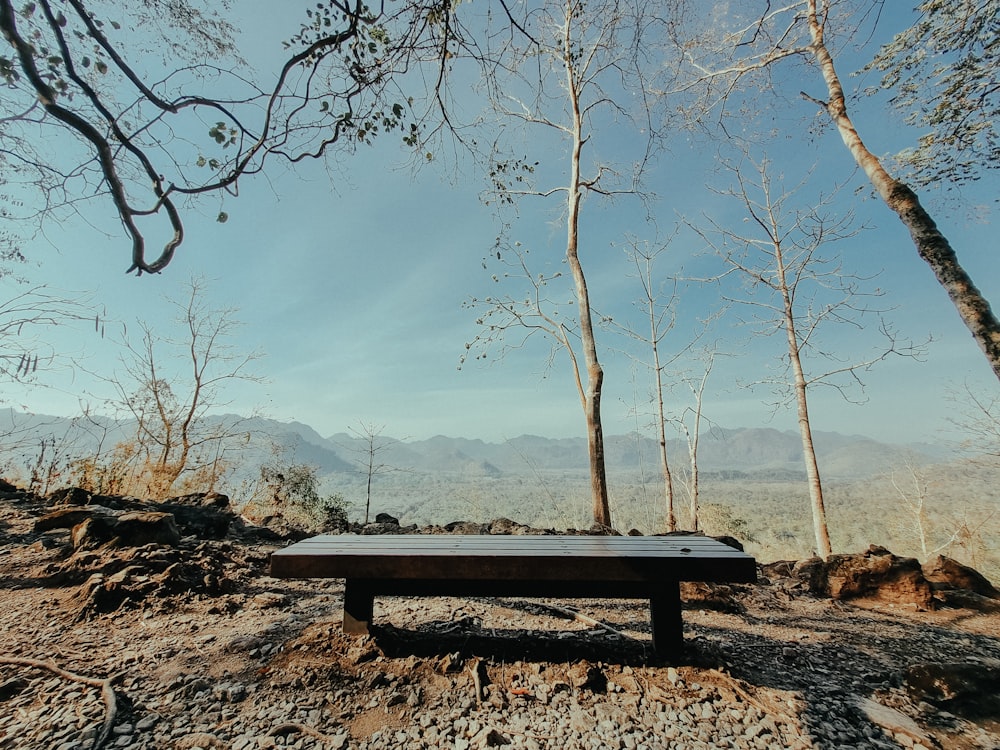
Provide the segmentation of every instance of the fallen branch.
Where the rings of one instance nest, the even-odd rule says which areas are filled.
[[[100,732],[91,746],[91,750],[99,750],[109,736],[117,715],[117,701],[110,679],[89,678],[66,670],[59,667],[52,662],[28,658],[0,656],[0,664],[5,664],[43,669],[50,671],[61,677],[101,689],[102,697],[106,707],[106,716]]]
[[[622,638],[629,638],[626,634],[600,621],[583,614],[575,610],[557,605],[545,603],[543,604],[537,604],[537,606],[549,609],[559,613],[590,626],[601,629],[609,633]]]
[[[729,689],[744,701],[753,705],[766,714],[773,716],[785,716],[786,714],[780,706],[774,704],[772,700],[761,700],[743,687],[745,683],[720,670],[712,668],[707,670],[708,675],[719,682],[725,683],[721,687]]]

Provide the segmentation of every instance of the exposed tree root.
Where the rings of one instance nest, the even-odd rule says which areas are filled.
[[[100,732],[91,746],[92,750],[99,750],[109,736],[117,716],[117,703],[115,694],[109,679],[100,679],[87,677],[62,669],[52,662],[28,658],[0,656],[0,664],[7,664],[48,670],[61,677],[95,687],[101,688],[102,698],[106,707],[106,716]]]

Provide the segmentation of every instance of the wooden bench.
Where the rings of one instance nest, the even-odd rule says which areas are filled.
[[[345,578],[343,631],[350,634],[367,634],[376,596],[509,596],[555,598],[634,598],[650,600],[653,647],[662,655],[679,656],[683,648],[680,581],[725,582],[755,582],[756,560],[743,552],[704,536],[650,536],[646,537],[526,535],[323,535],[302,541],[271,554],[271,576],[281,578]]]

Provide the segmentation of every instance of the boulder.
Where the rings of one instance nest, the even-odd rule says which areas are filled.
[[[529,526],[519,523],[507,518],[498,518],[491,521],[487,527],[487,533],[493,535],[524,535],[529,534],[533,531]]]
[[[101,515],[93,505],[61,508],[36,519],[33,524],[33,532],[44,532],[56,529],[71,529],[96,514]]]
[[[118,517],[113,529],[116,540],[116,546],[139,547],[149,544],[155,544],[169,546],[178,546],[181,536],[173,516],[169,513],[149,511],[136,511],[124,513]]]
[[[116,520],[107,516],[91,515],[72,528],[71,535],[72,546],[75,550],[88,549],[99,547],[112,540],[115,536],[113,529]]]
[[[902,558],[894,555],[884,548],[873,545],[865,553],[832,555],[826,560],[816,557],[797,563],[792,572],[807,584],[811,593],[840,600],[856,598],[872,598],[897,603],[914,604],[921,608],[932,608],[933,600],[931,587],[924,576],[919,562],[914,558]]]
[[[215,492],[205,492],[172,497],[165,500],[164,503],[175,505],[182,505],[192,507],[226,509],[230,507],[230,499],[226,494]]]
[[[938,556],[922,566],[923,574],[935,590],[951,590],[958,589],[972,592],[980,596],[992,599],[1000,599],[1000,593],[985,576],[974,569],[942,555]]]
[[[387,513],[378,513],[375,517],[374,521],[376,524],[393,525],[399,526],[400,524],[398,519]]]
[[[906,670],[903,676],[904,685],[915,703],[926,701],[940,708],[961,716],[974,719],[983,718],[1000,719],[1000,661],[993,660],[986,662],[928,663],[913,665]]]
[[[169,546],[177,546],[180,541],[180,533],[172,515],[168,513],[148,511],[131,511],[115,516],[92,513],[72,528],[71,538],[74,549],[92,549],[111,542],[114,547],[140,547],[150,544]]]
[[[228,508],[228,498],[225,505],[205,504],[194,505],[174,502],[175,498],[170,501],[156,505],[158,511],[169,513],[173,516],[180,531],[184,536],[195,536],[200,539],[221,539],[225,537],[234,518],[233,514]]]

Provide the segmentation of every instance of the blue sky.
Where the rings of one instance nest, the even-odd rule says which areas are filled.
[[[259,410],[276,419],[302,421],[328,436],[363,421],[385,426],[386,434],[423,439],[438,434],[498,440],[526,433],[555,437],[584,435],[582,412],[561,354],[547,367],[548,345],[537,342],[503,357],[457,367],[466,343],[476,336],[475,313],[462,307],[463,301],[499,291],[482,265],[498,232],[495,213],[478,199],[485,184],[481,172],[465,162],[413,172],[406,164],[408,154],[386,141],[335,164],[329,173],[316,163],[242,182],[240,198],[224,202],[229,222],[215,223],[220,204],[210,199],[187,214],[187,241],[164,274],[127,277],[128,245],[116,228],[108,204],[93,206],[85,221],[52,226],[25,248],[31,262],[23,275],[53,288],[84,292],[135,335],[138,319],[171,336],[169,299],[178,299],[193,276],[205,278],[213,304],[238,307],[242,325],[233,344],[263,354],[256,367],[266,383],[242,385],[227,392],[226,411]],[[904,337],[933,340],[923,361],[893,358],[866,375],[865,404],[850,404],[822,389],[812,397],[814,429],[860,434],[891,442],[935,441],[949,429],[947,393],[968,383],[980,393],[996,394],[998,382],[898,220],[873,197],[834,132],[826,127],[806,140],[794,134],[814,117],[812,105],[795,98],[784,112],[774,111],[774,125],[787,133],[766,148],[793,183],[816,162],[815,180],[801,195],[828,190],[837,180],[850,180],[836,211],[854,210],[870,228],[840,247],[845,265],[862,273],[883,272],[876,281],[895,310],[888,316]],[[792,407],[773,409],[769,391],[739,386],[758,377],[782,353],[781,337],[760,338],[725,322],[710,335],[727,355],[718,358],[705,399],[705,416],[724,426],[796,427]],[[40,332],[75,363],[46,373],[28,390],[5,385],[3,401],[38,412],[71,415],[82,400],[97,406],[108,390],[85,372],[115,369],[120,353],[111,324],[103,341],[84,326]],[[666,234],[678,217],[740,221],[737,209],[702,188],[707,181],[719,186],[714,145],[680,135],[647,176],[661,233]],[[640,207],[624,199],[609,207],[591,201],[585,208],[583,257],[596,307],[622,320],[638,292],[619,249],[626,235],[652,238]],[[991,219],[973,221],[974,206],[996,206],[997,179],[989,175],[955,201],[928,194],[925,202],[986,296],[1000,305],[1000,256]],[[604,413],[606,433],[643,428],[648,376],[617,351],[624,342],[603,331],[599,342],[606,371]],[[564,234],[557,200],[530,199],[522,203],[510,236],[530,245],[541,267],[558,268]],[[887,155],[907,145],[911,137],[878,98],[858,101],[854,115],[870,149]],[[683,293],[671,346],[681,347],[697,328],[696,320],[718,307],[718,293],[709,288],[690,288]],[[689,232],[682,232],[661,269],[666,273],[703,274],[718,266]],[[837,340],[838,351],[858,355],[870,342],[865,332]],[[266,37],[264,26],[244,30],[259,48],[288,34]],[[608,153],[626,149],[613,132],[594,137]],[[902,17],[885,15],[880,38],[903,27]],[[691,403],[680,387],[667,398],[676,410]],[[794,85],[819,94],[815,78]],[[697,375],[697,361],[684,366]]]

